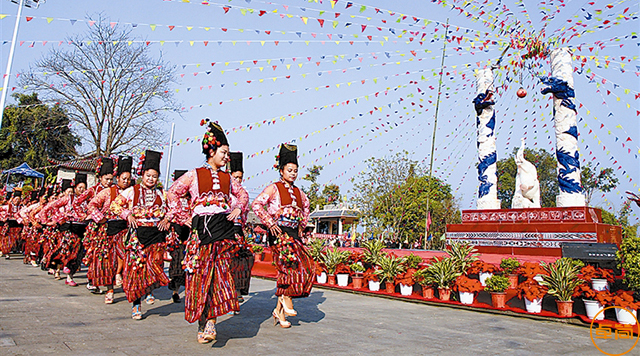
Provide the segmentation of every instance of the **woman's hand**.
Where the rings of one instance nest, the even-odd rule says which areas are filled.
[[[134,215],[130,215],[127,217],[127,221],[128,223],[130,228],[132,228],[137,229],[138,227],[137,221],[135,217],[132,216]]]
[[[276,225],[271,226],[269,229],[272,235],[277,236],[278,236],[282,234],[282,230]]]
[[[232,221],[236,219],[241,213],[241,211],[239,208],[235,208],[227,217],[227,220]]]
[[[158,223],[158,227],[160,231],[166,231],[169,229],[170,225],[169,221],[165,218],[163,220]]]

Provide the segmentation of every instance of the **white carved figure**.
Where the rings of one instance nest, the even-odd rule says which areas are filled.
[[[517,167],[517,172],[515,186],[515,192],[512,201],[512,208],[540,208],[540,190],[536,167],[524,158],[525,141],[523,137],[521,140],[521,145],[516,155],[515,160]]]

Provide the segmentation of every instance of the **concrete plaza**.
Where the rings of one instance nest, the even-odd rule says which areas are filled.
[[[592,344],[588,328],[565,324],[418,304],[315,288],[310,298],[294,301],[300,316],[289,318],[293,325],[290,329],[274,328],[270,314],[275,304],[273,281],[253,278],[250,292],[238,315],[221,317],[218,322],[218,340],[215,344],[201,345],[196,342],[196,325],[184,321],[183,303],[172,304],[170,291],[166,287],[156,290],[157,303],[150,306],[143,303],[144,320],[135,321],[130,318],[130,306],[121,290],[116,290],[115,304],[105,306],[102,295],[91,295],[85,287],[84,269],[75,279],[81,285],[75,288],[64,285],[64,280],[57,281],[40,269],[25,265],[19,259],[0,260],[0,355],[71,354],[181,355],[186,354],[263,355],[378,355],[556,355],[565,354],[600,355]]]

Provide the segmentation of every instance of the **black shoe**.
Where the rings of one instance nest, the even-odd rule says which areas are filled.
[[[172,297],[173,302],[176,303],[180,303],[180,298],[179,294],[173,294]]]

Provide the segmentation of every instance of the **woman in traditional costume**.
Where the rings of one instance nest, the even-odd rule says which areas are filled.
[[[242,296],[249,294],[251,276],[251,272],[254,262],[254,256],[250,248],[250,244],[247,240],[244,233],[244,228],[246,223],[248,212],[247,208],[243,213],[234,220],[234,227],[238,237],[239,249],[234,255],[230,263],[231,268],[238,293],[238,297],[240,304],[244,301]],[[232,178],[238,181],[238,183],[242,184],[244,172],[243,169],[243,161],[242,152],[230,152],[229,172]]]
[[[101,290],[97,288],[94,282],[94,274],[95,270],[91,268],[91,264],[94,259],[93,255],[96,249],[97,240],[99,239],[98,235],[103,235],[106,230],[106,225],[99,226],[95,221],[91,221],[88,210],[88,205],[93,198],[104,189],[108,189],[113,183],[114,164],[112,159],[108,157],[102,157],[97,160],[96,174],[98,178],[98,183],[88,189],[81,195],[74,200],[74,209],[78,218],[88,222],[82,243],[85,251],[82,262],[88,267],[87,276],[88,281],[87,285],[87,289],[96,294],[100,294]]]
[[[202,148],[207,160],[204,166],[188,172],[175,182],[169,190],[169,199],[171,208],[170,215],[176,215],[182,210],[180,198],[186,196],[189,192],[192,215],[191,225],[192,231],[187,243],[183,265],[187,273],[185,295],[185,319],[191,323],[198,321],[198,343],[208,343],[216,339],[215,323],[218,316],[239,310],[236,288],[229,266],[229,261],[237,248],[236,233],[233,222],[248,206],[248,194],[237,181],[231,178],[230,174],[222,170],[229,160],[229,144],[221,126],[206,119],[201,121],[201,125],[209,125],[202,142]]]
[[[0,242],[0,256],[4,255],[8,260],[10,257],[10,253],[13,252],[21,236],[23,225],[18,223],[19,215],[19,211],[21,208],[21,203],[22,191],[14,189],[12,196],[6,207],[6,219],[5,231],[2,235],[2,239]]]
[[[141,183],[128,188],[115,198],[111,205],[112,212],[128,222],[129,230],[125,242],[126,253],[124,267],[124,279],[123,288],[128,301],[133,303],[132,312],[132,319],[137,320],[142,320],[141,303],[141,298],[147,296],[146,300],[147,304],[152,304],[156,301],[151,293],[156,288],[167,285],[169,281],[163,270],[166,236],[169,226],[169,222],[165,215],[167,210],[164,191],[157,187],[162,153],[147,150],[141,159],[138,171],[142,178]]]
[[[46,197],[43,191],[37,191],[35,190],[31,192],[32,203],[20,210],[20,216],[25,228],[23,229],[23,233],[25,241],[24,252],[24,258],[23,262],[26,264],[30,264],[35,267],[38,266],[37,262],[39,249],[38,240],[40,231],[38,231],[38,223],[34,216],[45,203],[46,205]]]
[[[252,203],[252,210],[269,229],[269,242],[278,274],[276,295],[278,299],[276,307],[273,312],[274,322],[284,328],[290,327],[291,323],[286,320],[286,316],[294,316],[298,313],[294,310],[292,298],[306,297],[310,294],[313,282],[314,268],[313,260],[303,245],[302,234],[309,217],[309,201],[305,194],[294,183],[298,174],[297,147],[293,145],[281,144],[277,167],[281,177],[279,181],[268,186]]]
[[[114,299],[114,284],[122,283],[122,277],[118,278],[120,259],[124,257],[124,238],[127,232],[127,222],[111,212],[110,207],[113,201],[126,189],[130,187],[131,177],[132,159],[128,156],[118,158],[117,165],[116,184],[102,190],[89,202],[87,210],[88,217],[96,224],[95,234],[93,240],[93,251],[90,256],[87,274],[92,276],[95,287],[105,286],[107,290],[105,297],[105,304],[112,304]],[[119,259],[118,250],[121,250]]]
[[[54,247],[49,251],[49,255],[47,261],[55,265],[56,272],[55,277],[59,279],[59,272],[61,267],[64,267],[63,272],[67,274],[65,284],[74,287],[78,285],[73,279],[74,274],[78,271],[81,266],[82,256],[82,238],[86,228],[86,224],[83,217],[78,217],[73,205],[75,199],[86,191],[86,174],[76,173],[75,182],[75,188],[70,180],[63,180],[62,187],[63,195],[59,198],[51,203],[47,204],[41,213],[46,216],[50,216],[49,225],[57,226]]]

